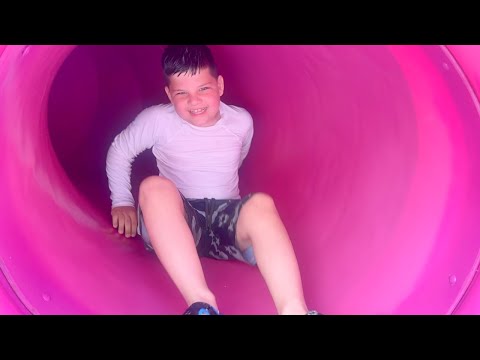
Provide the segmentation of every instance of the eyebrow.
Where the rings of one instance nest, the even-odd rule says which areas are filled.
[[[198,88],[204,87],[208,85],[211,85],[212,83],[212,81],[210,81],[208,82],[198,86]],[[187,90],[185,90],[180,88],[178,89],[173,89],[172,93],[173,92],[185,91]]]

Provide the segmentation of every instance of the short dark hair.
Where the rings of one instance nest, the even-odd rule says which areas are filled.
[[[200,69],[208,67],[212,76],[217,78],[218,74],[216,63],[210,50],[206,45],[170,45],[165,48],[162,56],[163,72],[166,83],[169,84],[169,78],[171,75],[178,74],[178,75],[189,72],[194,75]]]

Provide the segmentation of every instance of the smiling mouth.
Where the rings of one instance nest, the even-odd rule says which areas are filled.
[[[203,108],[190,110],[189,112],[193,115],[198,115],[203,113],[208,109],[205,107]]]

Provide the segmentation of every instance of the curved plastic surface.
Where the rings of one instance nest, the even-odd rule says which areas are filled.
[[[250,154],[241,170],[241,192],[264,191],[273,195],[293,241],[301,267],[308,305],[326,314],[458,314],[480,313],[480,286],[475,276],[479,263],[480,163],[480,132],[477,96],[480,84],[480,47],[474,46],[212,46],[226,81],[225,101],[247,107],[254,117],[256,133]],[[0,155],[2,164],[0,215],[2,238],[0,245],[0,314],[180,314],[186,306],[156,258],[144,250],[139,239],[122,239],[110,226],[108,187],[104,169],[106,151],[114,135],[143,107],[165,100],[159,65],[162,46],[0,46]],[[203,259],[208,283],[217,296],[221,312],[233,314],[272,314],[276,311],[258,270],[239,263],[225,263]],[[134,189],[136,193],[140,178],[155,171],[152,155],[144,152],[134,166]]]

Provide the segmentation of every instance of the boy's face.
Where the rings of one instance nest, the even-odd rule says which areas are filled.
[[[220,98],[223,94],[224,88],[223,77],[218,75],[218,79],[212,76],[208,68],[203,68],[193,76],[191,73],[175,74],[170,77],[170,84],[164,88],[176,111],[181,118],[195,126],[205,127],[214,125],[220,118],[220,113],[219,109],[220,103]]]

